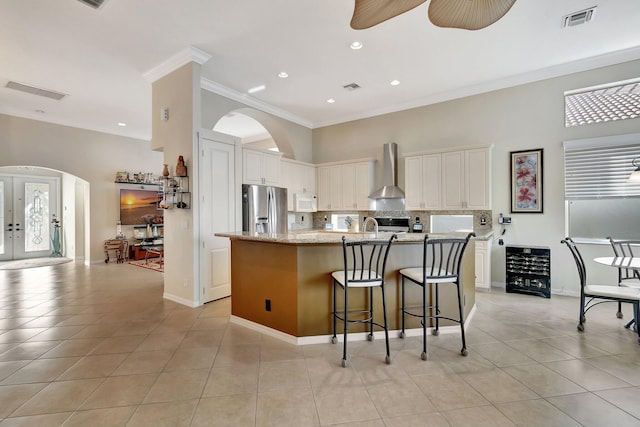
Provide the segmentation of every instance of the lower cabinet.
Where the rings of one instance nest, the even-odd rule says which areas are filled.
[[[489,290],[491,285],[491,253],[492,239],[486,240],[475,240],[475,283],[476,289],[480,289]]]

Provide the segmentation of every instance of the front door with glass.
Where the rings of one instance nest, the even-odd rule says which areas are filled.
[[[8,260],[51,256],[52,248],[52,240],[54,229],[52,221],[57,214],[59,183],[58,178],[10,176],[0,176],[0,225],[3,231],[0,237],[0,260]]]

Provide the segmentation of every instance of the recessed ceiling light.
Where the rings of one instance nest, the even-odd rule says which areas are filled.
[[[334,103],[336,102],[335,99],[331,98],[326,101],[329,103]]]
[[[389,83],[393,86],[396,86],[400,84],[400,81],[398,80],[394,80]]]
[[[249,89],[248,92],[250,94],[256,93],[257,92],[262,91],[266,89],[266,85],[260,85]]]
[[[288,73],[287,73],[283,71],[278,74],[278,77],[283,78],[287,78],[289,76]]]
[[[350,48],[354,50],[362,49],[363,45],[362,43],[358,41],[355,41],[351,43]]]
[[[117,125],[121,127],[126,127],[127,125],[126,123],[122,122],[118,122]]]

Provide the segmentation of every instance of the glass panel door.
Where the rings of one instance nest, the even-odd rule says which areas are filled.
[[[8,177],[0,176],[0,226],[2,231],[0,233],[0,260],[8,260],[13,259],[13,248],[12,239],[13,235],[12,210],[13,201],[12,190],[12,178]]]

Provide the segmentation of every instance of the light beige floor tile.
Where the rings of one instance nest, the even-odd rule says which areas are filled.
[[[441,413],[433,412],[428,414],[411,415],[388,418],[384,418],[384,426],[387,427],[450,427],[450,425]]]
[[[560,361],[545,363],[544,365],[553,370],[561,374],[573,382],[590,391],[609,389],[613,388],[628,387],[630,384],[617,377],[606,372],[596,367],[584,360],[577,360]]]
[[[517,425],[513,423],[501,413],[494,406],[481,406],[479,407],[475,407],[459,409],[443,412],[443,416],[445,417],[452,427],[509,427]]]
[[[87,426],[96,427],[113,427],[122,426],[124,427],[136,408],[135,406],[126,406],[124,407],[109,408],[101,409],[87,410],[74,412],[65,422],[62,427],[83,427]]]
[[[26,341],[30,338],[44,331],[48,328],[21,328],[10,330],[5,332],[0,335],[0,343],[21,343]]]
[[[8,386],[0,386],[0,419],[9,416],[12,412],[34,396],[37,393],[43,389],[48,383],[37,383],[35,384],[12,385]]]
[[[41,359],[31,362],[3,380],[1,384],[21,384],[52,381],[74,364],[80,359],[76,357],[71,358]]]
[[[7,418],[0,422],[0,427],[31,427],[35,426],[42,427],[60,427],[64,422],[71,415],[70,411],[69,413],[62,413],[54,414]]]
[[[259,371],[258,392],[265,392],[283,389],[287,389],[310,388],[310,382],[305,360],[287,360],[289,361],[265,362],[261,363]]]
[[[214,367],[219,367],[238,363],[251,364],[257,364],[260,362],[261,352],[261,347],[258,345],[227,345],[219,347],[214,362]]]
[[[319,422],[312,391],[308,388],[292,390],[282,390],[260,393],[257,398],[257,403],[256,426],[263,427],[277,427],[287,425],[303,427],[319,426]]]
[[[422,375],[411,377],[420,388],[430,401],[439,411],[443,411],[460,408],[487,405],[489,402],[479,393],[474,389],[457,374]]]
[[[85,356],[61,375],[58,378],[58,380],[64,380],[90,378],[99,378],[109,376],[126,358],[128,354],[107,354],[103,355]]]
[[[200,400],[190,427],[206,427],[211,425],[214,419],[216,427],[254,427],[256,418],[256,394],[239,394],[241,395],[206,398]]]
[[[542,342],[550,345],[576,358],[587,358],[608,355],[610,353],[590,345],[586,341],[582,335],[576,337],[566,336],[541,339]]]
[[[220,368],[214,367],[211,371],[202,395],[205,397],[224,396],[238,394],[253,393],[257,393],[258,387],[258,379],[259,365],[247,365],[239,363],[235,365],[226,365]]]
[[[538,397],[535,392],[512,377],[502,370],[496,369],[497,370],[473,373],[461,374],[460,377],[469,384],[486,399],[493,403],[530,399],[534,399]],[[567,380],[551,371],[548,371],[554,376],[558,377],[565,382],[572,384],[578,391],[583,389],[571,383]]]
[[[73,411],[79,408],[88,396],[99,386],[102,381],[101,379],[85,379],[83,380],[78,380],[55,382],[49,384],[14,412],[13,415],[20,416],[35,415],[53,413]]]
[[[591,393],[578,394],[552,397],[546,399],[552,404],[573,418],[584,426],[640,426],[640,421],[627,413],[601,398]]]
[[[75,339],[66,340],[42,355],[41,358],[55,358],[62,357],[83,356],[87,354],[103,341],[101,338]]]
[[[343,423],[381,419],[374,404],[364,386],[345,386],[343,387],[327,387],[314,390],[316,406],[321,425],[329,425]]]
[[[227,315],[222,317],[201,317],[196,320],[190,330],[220,330],[224,331],[227,327],[229,323]]]
[[[635,386],[640,385],[640,363],[635,363],[621,356],[617,355],[615,356],[602,356],[593,358],[585,359],[586,362],[610,374],[615,376],[620,379]],[[640,362],[640,358],[638,358],[638,362]]]
[[[207,380],[209,369],[201,369],[197,370],[181,370],[161,373],[145,398],[143,404],[183,400],[187,400],[201,397],[203,389]]]
[[[541,340],[534,340],[530,339],[528,340],[516,340],[504,342],[509,346],[515,349],[536,361],[541,362],[545,362],[559,360],[568,360],[574,357],[550,345],[545,343]]]
[[[127,424],[127,427],[146,427],[150,426],[159,427],[189,427],[199,400],[195,399],[185,401],[167,402],[144,405],[140,405]]]
[[[620,388],[595,392],[595,394],[616,406],[617,407],[640,419],[640,388],[636,387],[628,387],[626,388]]]
[[[156,380],[159,374],[143,374],[141,375],[132,375],[107,378],[88,398],[80,409],[93,409],[132,405],[136,405],[141,403]]]
[[[558,373],[540,364],[533,364],[531,365],[521,365],[504,368],[504,372],[512,376],[532,390],[540,396],[544,397],[567,394],[585,392],[586,390]]]
[[[62,321],[67,319],[70,316],[43,316],[35,318],[35,319],[24,324],[21,326],[28,328],[37,328],[44,327],[51,328],[53,327]],[[76,332],[80,330],[79,328]]]
[[[535,361],[521,352],[511,347],[504,343],[489,343],[487,344],[482,344],[471,346],[469,352],[477,352],[482,356],[499,367],[512,366],[512,365],[532,363]]]
[[[333,355],[329,354],[328,357],[318,357],[306,358],[307,370],[311,384],[314,389],[325,387],[330,387],[346,385],[363,385],[361,377],[353,367],[342,368],[340,365],[340,359],[336,359]]]
[[[435,412],[436,410],[434,406],[415,383],[411,379],[404,380],[388,381],[384,378],[378,385],[365,385],[366,389],[378,412],[382,418],[423,413]]]
[[[0,362],[0,382],[5,378],[24,366],[30,362],[29,360],[21,360],[17,361]]]
[[[180,348],[205,348],[214,349],[218,347],[223,338],[224,332],[222,331],[216,331],[200,330],[198,331],[191,331],[187,332],[183,340],[180,344]]]
[[[28,342],[15,345],[10,349],[0,355],[0,362],[8,361],[27,360],[32,360],[37,358],[51,349],[58,345],[62,341],[43,341],[41,342]]]
[[[181,348],[176,351],[164,369],[165,371],[189,369],[198,369],[205,368],[209,369],[212,365],[218,349],[200,348]]]
[[[165,366],[173,355],[173,351],[167,350],[157,350],[159,351],[138,352],[134,352],[129,355],[112,374],[113,376],[121,375],[125,375],[149,373],[158,372],[162,371]]]
[[[159,322],[153,321],[131,321],[122,326],[117,330],[113,334],[114,338],[116,336],[146,335],[152,332],[159,324]]]
[[[519,426],[526,427],[548,427],[552,426],[563,427],[579,427],[580,424],[563,412],[543,399],[538,399],[534,400],[530,400],[495,404],[496,407],[513,422]]]
[[[107,338],[112,336],[122,325],[119,323],[99,323],[101,324],[91,325],[86,327],[73,336],[74,339],[87,338]]]
[[[121,336],[119,337],[113,337],[105,339],[96,347],[91,352],[91,354],[102,354],[125,353],[133,352],[140,344],[144,340],[145,336]]]
[[[50,341],[66,339],[71,337],[81,331],[85,326],[80,325],[76,326],[57,327],[51,327],[29,339],[28,341]]]
[[[135,351],[144,351],[167,350],[176,350],[184,338],[186,331],[182,332],[178,332],[166,334],[158,334],[148,335],[136,349]]]

